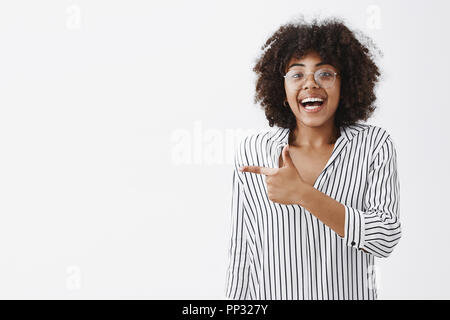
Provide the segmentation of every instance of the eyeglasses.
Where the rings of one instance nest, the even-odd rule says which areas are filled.
[[[331,88],[334,84],[336,77],[339,74],[333,70],[329,68],[322,68],[315,71],[316,72],[311,72],[307,73],[300,70],[292,70],[287,73],[284,77],[289,85],[298,88],[304,84],[309,74],[314,74],[314,80],[320,87],[325,88]]]

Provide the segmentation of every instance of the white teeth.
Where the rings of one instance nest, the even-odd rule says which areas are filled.
[[[313,110],[318,108],[321,106],[306,106],[305,108],[309,110]]]
[[[300,102],[302,103],[305,104],[303,103],[310,102],[314,102],[318,101],[323,102],[323,99],[319,98],[313,98],[309,97],[304,99]]]

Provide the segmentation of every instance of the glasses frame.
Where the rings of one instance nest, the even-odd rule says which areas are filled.
[[[319,85],[319,87],[324,88],[324,89],[333,87],[336,80],[336,77],[340,74],[330,69],[327,71],[332,71],[330,72],[334,75],[334,79],[333,82],[331,86],[324,87],[320,85],[318,79],[317,81],[318,76],[318,72],[325,69],[325,70],[328,68],[320,68],[313,72],[314,71],[307,72],[303,75],[305,75],[304,79],[299,86],[303,85],[310,74],[313,74],[314,76],[314,80],[317,85]],[[293,70],[289,71],[283,76],[285,79],[288,78],[288,74]]]

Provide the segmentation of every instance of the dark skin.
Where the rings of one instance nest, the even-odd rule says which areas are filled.
[[[313,186],[317,178],[324,168],[333,151],[334,145],[338,131],[334,124],[334,116],[338,106],[340,94],[340,79],[338,76],[334,84],[331,88],[322,88],[316,83],[312,73],[318,69],[326,67],[336,72],[339,71],[331,65],[324,63],[319,55],[314,50],[301,59],[291,58],[285,71],[300,71],[304,73],[311,73],[306,79],[302,87],[291,86],[285,81],[285,90],[288,103],[292,112],[296,116],[297,126],[290,136],[289,142],[290,146],[289,151],[291,157],[297,170],[304,181],[308,185]],[[316,113],[309,113],[300,105],[300,101],[304,98],[311,95],[324,97],[323,109]],[[283,160],[280,156],[279,168],[283,166]]]
[[[306,209],[343,238],[345,234],[345,207],[339,202],[314,187],[314,183],[323,170],[332,153],[339,130],[334,125],[334,116],[339,103],[340,81],[338,76],[333,87],[325,89],[318,86],[312,74],[310,74],[301,87],[291,87],[285,82],[286,97],[292,111],[296,117],[297,123],[296,129],[291,131],[288,144],[282,151],[279,161],[279,168],[270,168],[255,166],[243,166],[241,171],[265,175],[268,189],[268,196],[271,201],[283,204],[298,204]],[[304,65],[291,67],[298,68],[305,72],[313,72],[324,65],[319,55],[315,52],[311,52],[300,59],[293,58],[288,64],[288,68],[295,63]],[[318,95],[325,98],[323,109],[315,113],[307,113],[300,104],[301,99],[311,95]],[[332,65],[325,65],[336,70]]]

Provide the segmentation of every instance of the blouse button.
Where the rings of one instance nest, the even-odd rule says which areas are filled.
[[[354,246],[355,244],[354,240],[353,242],[352,240],[351,245]]]

